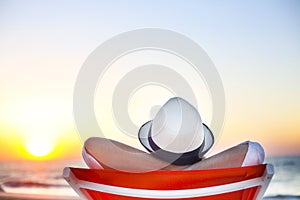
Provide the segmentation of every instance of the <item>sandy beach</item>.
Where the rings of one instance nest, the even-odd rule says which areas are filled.
[[[0,199],[3,200],[39,200],[37,199],[42,200],[78,200],[81,198],[77,197],[66,196],[50,195],[42,195],[24,194],[20,194],[10,193],[0,192]]]

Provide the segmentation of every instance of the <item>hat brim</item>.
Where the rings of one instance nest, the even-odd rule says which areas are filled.
[[[147,122],[143,125],[142,125],[139,131],[138,135],[140,142],[150,153],[154,151],[151,146],[148,139],[149,135],[149,132],[152,125],[152,120]],[[199,158],[203,157],[205,153],[207,153],[212,146],[214,142],[214,137],[210,129],[203,123],[204,135],[204,145],[203,149],[199,153]]]

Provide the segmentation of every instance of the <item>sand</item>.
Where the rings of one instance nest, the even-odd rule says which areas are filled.
[[[37,199],[42,200],[78,200],[81,198],[77,197],[63,196],[51,195],[53,196],[47,195],[42,195],[24,194],[18,194],[10,193],[0,192],[0,199],[3,200],[39,200]]]

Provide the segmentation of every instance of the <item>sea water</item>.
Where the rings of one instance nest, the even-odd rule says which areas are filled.
[[[266,159],[266,162],[269,163],[273,164],[275,172],[275,173],[269,186],[269,187],[266,192],[265,196],[272,197],[274,197],[271,199],[300,199],[300,156],[286,156],[284,157],[270,157]]]
[[[86,167],[82,161],[33,161],[27,162],[21,161],[19,162],[0,162],[0,187],[6,192],[11,193],[34,194],[56,195],[61,196],[76,196],[76,192],[72,190],[72,189],[64,179],[63,180],[62,174],[64,167]]]
[[[86,167],[82,161],[59,161],[53,162],[0,162],[0,187],[7,192],[18,193],[40,194],[63,195],[76,196],[76,194],[62,177],[63,168],[67,166],[78,167]],[[269,200],[286,199],[291,200],[296,199],[300,199],[300,156],[287,156],[285,157],[271,157],[266,159],[266,162],[274,165],[275,170],[275,174],[265,195],[265,199]]]

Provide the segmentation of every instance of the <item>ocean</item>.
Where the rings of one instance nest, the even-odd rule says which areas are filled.
[[[76,196],[76,193],[73,191],[62,177],[63,168],[67,166],[78,167],[85,167],[85,164],[81,161],[60,161],[52,162],[54,161],[41,162],[35,161],[37,162],[0,162],[0,191],[2,189],[7,192],[14,193],[39,194],[44,194],[70,196]],[[266,163],[273,163],[275,170],[275,174],[269,187],[265,195],[265,200],[280,200],[284,199],[289,200],[300,199],[300,156],[288,156],[286,157],[271,157],[266,159]]]
[[[29,161],[23,162],[19,162],[0,162],[0,187],[6,192],[11,193],[34,194],[56,195],[61,196],[77,196],[77,195],[68,184],[62,177],[63,168],[67,166],[72,167],[85,167],[85,164],[81,161]]]
[[[289,200],[300,199],[300,156],[288,156],[284,157],[270,157],[266,159],[266,163],[270,163],[274,165],[275,173],[265,195],[267,198],[264,199],[287,199]]]

